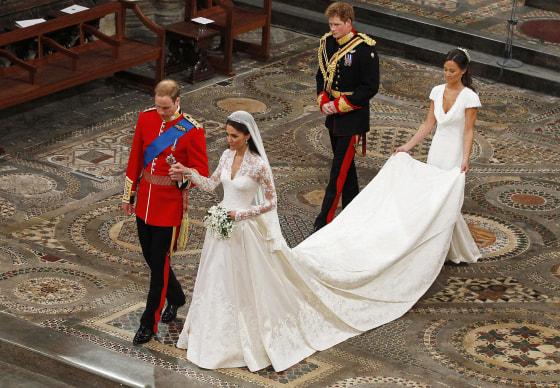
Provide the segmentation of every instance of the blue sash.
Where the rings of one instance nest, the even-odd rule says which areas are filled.
[[[157,137],[145,150],[144,155],[143,167],[146,168],[148,164],[164,150],[175,143],[180,138],[193,128],[195,126],[186,119],[184,118]]]

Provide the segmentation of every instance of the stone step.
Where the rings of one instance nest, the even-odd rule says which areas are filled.
[[[528,48],[513,46],[512,51],[515,55],[507,59],[504,66],[505,43],[479,35],[475,30],[471,33],[457,29],[455,30],[418,20],[406,15],[390,12],[382,8],[354,2],[357,21],[354,24],[356,30],[371,35],[376,40],[379,52],[419,61],[438,66],[442,66],[446,53],[457,45],[455,41],[463,42],[462,47],[468,47],[471,55],[472,72],[477,77],[560,97],[560,59],[549,53],[541,52]],[[300,6],[291,5],[295,0],[285,0],[281,1],[273,1],[272,23],[277,26],[321,37],[328,29],[328,22],[324,15],[324,10],[329,3],[323,0],[299,1]],[[236,0],[253,7],[259,0]],[[519,67],[513,67],[512,58],[521,62]]]
[[[355,8],[356,22],[381,28],[392,32],[401,33],[462,47],[487,54],[501,56],[505,55],[505,38],[481,31],[481,27],[465,26],[455,26],[407,13],[389,9],[370,3],[352,2]],[[550,49],[545,46],[526,45],[521,41],[514,39],[512,46],[513,58],[540,67],[560,71],[560,59],[555,49]],[[314,0],[302,2],[297,0],[276,0],[274,4],[273,10],[279,9],[283,5],[287,5],[301,9],[303,8],[321,13],[329,4],[329,0]],[[507,21],[503,20],[504,33],[507,27]],[[253,4],[255,0],[245,0]],[[317,30],[318,34],[325,33]]]
[[[0,312],[0,359],[3,363],[0,367],[4,373],[14,372],[13,377],[1,381],[15,381],[9,387],[111,388],[122,387],[172,386],[205,387],[210,385],[115,351],[110,350],[85,340],[30,322]],[[19,381],[21,385],[14,384]]]
[[[126,382],[118,379],[108,378],[109,373],[105,373],[101,367],[98,372],[93,370],[95,363],[84,362],[87,358],[91,358],[91,354],[84,358],[69,356],[81,351],[86,351],[85,347],[74,338],[69,338],[61,333],[45,327],[15,318],[5,314],[0,314],[0,325],[3,329],[0,335],[0,359],[17,373],[15,378],[32,387],[49,386],[71,387],[92,388],[98,387],[107,388],[130,386]]]
[[[10,387],[25,388],[35,388],[39,387],[44,388],[72,388],[74,387],[58,380],[47,377],[30,371],[24,368],[19,367],[15,365],[0,361],[0,380],[2,381]]]

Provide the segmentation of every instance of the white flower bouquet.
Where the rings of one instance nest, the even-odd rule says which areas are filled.
[[[228,213],[227,209],[220,205],[214,205],[208,210],[204,219],[204,224],[213,236],[215,238],[219,240],[224,240],[230,238],[234,227],[234,223]]]

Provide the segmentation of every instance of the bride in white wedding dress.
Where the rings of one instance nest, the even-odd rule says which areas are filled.
[[[224,189],[223,205],[236,223],[229,240],[216,240],[209,231],[206,235],[191,303],[177,347],[187,349],[187,358],[200,367],[209,369],[247,366],[251,372],[272,365],[276,371],[285,370],[317,351],[325,350],[349,338],[398,318],[407,312],[429,288],[439,273],[447,255],[455,225],[460,217],[465,179],[458,166],[444,169],[414,160],[404,151],[392,156],[376,176],[348,206],[329,224],[290,250],[281,234],[276,209],[277,198],[271,170],[256,123],[250,113],[239,111],[229,115],[226,130],[229,147],[222,155],[217,169],[210,178],[204,178],[179,164],[172,166],[172,178],[177,180],[186,175],[203,190],[213,190],[221,183]]]

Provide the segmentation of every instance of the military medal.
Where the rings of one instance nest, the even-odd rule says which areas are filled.
[[[173,154],[171,152],[167,157],[166,159],[167,163],[171,166],[176,163],[176,160]],[[178,139],[176,138],[171,148],[171,150],[172,152],[176,150],[176,147]]]
[[[344,66],[351,66],[352,64],[353,58],[352,53],[347,53],[344,58]]]

